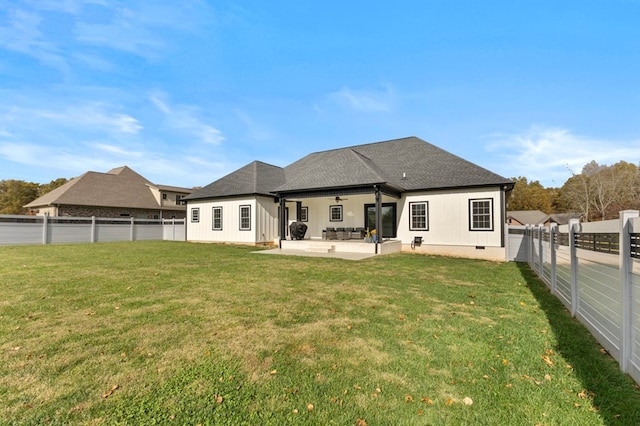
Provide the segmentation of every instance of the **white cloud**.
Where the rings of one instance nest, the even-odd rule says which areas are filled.
[[[43,34],[40,28],[43,19],[39,14],[21,9],[9,9],[4,12],[7,14],[7,26],[0,26],[0,47],[12,51],[18,52],[32,57],[46,65],[57,69],[68,74],[69,67],[60,49]]]
[[[167,101],[161,99],[162,94],[151,94],[150,100],[166,117],[168,126],[174,129],[182,131],[190,135],[207,144],[216,145],[220,144],[225,139],[221,131],[206,123],[198,117],[199,113],[198,109],[194,107],[183,105],[169,105]]]
[[[92,132],[101,133],[116,133],[137,134],[142,128],[137,119],[129,115],[109,110],[109,106],[93,102],[88,102],[77,106],[56,107],[52,104],[49,109],[31,108],[25,108],[12,106],[8,107],[0,105],[0,113],[3,109],[7,112],[0,118],[0,125],[4,122],[13,122],[17,125],[32,126],[34,122],[41,128],[49,126],[79,129],[88,129]]]
[[[530,180],[538,180],[546,186],[560,186],[574,173],[580,173],[583,166],[593,160],[601,164],[612,164],[622,160],[637,164],[640,159],[640,140],[611,140],[595,138],[574,134],[570,129],[540,126],[533,126],[527,130],[517,133],[492,134],[487,138],[491,141],[487,147],[489,151],[496,153],[499,158],[493,167],[495,171],[509,177],[525,176]]]
[[[348,87],[344,87],[339,90],[328,95],[330,100],[342,106],[355,111],[362,112],[388,112],[392,110],[395,98],[395,94],[390,86],[386,86],[383,90],[355,90]]]

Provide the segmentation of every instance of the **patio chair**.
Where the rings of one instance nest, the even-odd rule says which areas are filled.
[[[353,239],[363,239],[364,237],[365,229],[360,227],[357,227],[356,229],[355,227],[351,237]]]
[[[323,231],[323,235],[325,235],[327,240],[336,240],[337,238],[337,233],[335,229],[336,228],[327,228],[326,231]]]

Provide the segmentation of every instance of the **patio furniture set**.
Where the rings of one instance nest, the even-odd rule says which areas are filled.
[[[328,228],[322,231],[322,239],[329,240],[342,240],[359,239],[363,239],[365,235],[365,228]]]

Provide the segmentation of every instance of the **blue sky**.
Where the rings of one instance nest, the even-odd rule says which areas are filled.
[[[155,183],[188,187],[205,185],[256,159],[282,167],[311,152],[414,135],[506,177],[523,176],[550,186],[558,186],[590,160],[609,165],[621,160],[640,163],[640,0],[578,1],[457,1],[434,0],[387,2],[341,1],[305,2],[284,1],[126,0],[0,0],[0,178],[46,183],[60,177],[72,178],[89,170],[103,172],[126,164]]]

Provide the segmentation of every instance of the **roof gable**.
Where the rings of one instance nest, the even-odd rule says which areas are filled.
[[[284,183],[284,171],[282,168],[258,161],[255,161],[217,180],[186,197],[182,200],[190,200],[254,194],[261,195],[274,196],[270,191]]]
[[[52,205],[67,205],[138,208],[150,209],[160,207],[149,187],[152,183],[128,167],[124,166],[102,173],[89,171],[26,205],[29,208]]]
[[[513,219],[522,224],[525,225],[527,224],[532,225],[544,223],[551,217],[543,212],[539,210],[522,210],[518,211],[507,211],[507,219]]]
[[[420,139],[417,136],[393,140],[361,145],[314,153],[309,155],[285,168],[287,181],[275,191],[289,191],[380,183],[385,183],[407,191],[510,184],[511,181]]]

